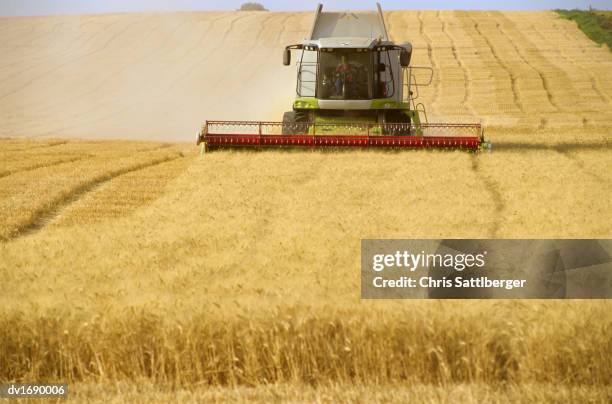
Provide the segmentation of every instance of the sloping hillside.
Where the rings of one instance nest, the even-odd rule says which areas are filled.
[[[192,140],[203,119],[279,119],[290,106],[295,86],[295,68],[281,65],[281,51],[284,45],[298,41],[306,35],[312,19],[311,13],[278,13],[233,12],[229,13],[176,13],[0,18],[0,122],[0,136],[40,136],[103,137],[137,139]],[[513,12],[393,11],[385,14],[390,33],[396,41],[411,41],[415,47],[414,64],[433,66],[436,72],[433,85],[420,92],[432,118],[438,120],[482,120],[495,133],[544,131],[605,132],[612,120],[612,53],[594,44],[570,21],[562,19],[553,12]]]

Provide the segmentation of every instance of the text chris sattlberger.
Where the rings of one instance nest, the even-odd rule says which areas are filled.
[[[443,254],[439,253],[427,254],[423,251],[416,254],[406,251],[397,251],[393,254],[373,254],[372,271],[379,272],[389,268],[399,268],[407,271],[414,272],[419,268],[434,269],[438,268],[445,269],[453,269],[458,272],[474,268],[481,269],[485,268],[487,252],[485,251],[479,254]],[[491,279],[485,276],[465,278],[461,277],[445,278],[433,278],[429,276],[423,276],[418,279],[406,276],[402,276],[396,279],[386,279],[381,276],[375,276],[373,280],[373,286],[377,288],[414,288],[419,287],[432,288],[448,288],[453,287],[474,288],[502,288],[509,289],[525,287],[526,279]]]

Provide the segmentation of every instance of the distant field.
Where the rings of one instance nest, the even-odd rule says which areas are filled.
[[[0,126],[0,136],[141,139],[168,141],[192,141],[204,119],[280,120],[284,111],[289,110],[295,89],[296,69],[282,65],[282,47],[304,39],[310,28],[313,13],[230,12],[226,13],[203,12],[0,18]],[[589,39],[575,24],[552,11],[529,12],[393,11],[385,14],[390,36],[398,42],[410,41],[414,47],[413,64],[433,67],[435,72],[432,86],[421,89],[420,95],[433,121],[482,121],[494,141],[508,135],[531,134],[544,141],[550,136],[580,136],[593,133],[608,134],[612,115],[612,53]]]
[[[493,153],[410,151],[219,151],[200,157],[194,144],[196,131],[204,118],[278,119],[290,104],[295,70],[280,66],[281,46],[299,40],[310,25],[310,14],[260,13],[193,13],[22,18],[0,18],[0,121],[0,324],[0,381],[65,380],[73,386],[72,400],[144,402],[181,400],[336,401],[610,402],[612,305],[607,301],[363,301],[359,297],[359,252],[361,238],[446,238],[450,237],[567,238],[611,237],[612,145],[612,53],[590,41],[573,23],[550,12],[535,13],[400,11],[385,14],[393,38],[414,42],[414,63],[435,67],[434,83],[420,93],[433,120],[482,121],[493,144]]]

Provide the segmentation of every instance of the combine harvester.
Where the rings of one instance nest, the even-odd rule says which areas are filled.
[[[378,12],[322,12],[322,4],[317,7],[310,36],[299,44],[286,46],[283,56],[283,65],[291,65],[291,51],[298,51],[296,96],[292,111],[284,113],[283,122],[233,121],[205,121],[196,143],[202,145],[202,153],[212,148],[225,147],[357,147],[392,148],[432,148],[477,150],[491,146],[484,139],[481,124],[429,123],[424,105],[416,102],[419,86],[430,85],[433,74],[431,67],[410,66],[412,51],[411,44],[398,45],[389,40],[381,7],[377,4]],[[424,80],[416,80],[417,75],[426,76]]]

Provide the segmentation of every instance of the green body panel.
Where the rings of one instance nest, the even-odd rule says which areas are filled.
[[[318,109],[318,101],[316,98],[312,97],[297,97],[293,104],[293,108],[296,110],[301,109],[311,110],[314,109]]]
[[[348,122],[361,123],[377,123],[376,119],[368,116],[353,116],[349,118],[342,116],[322,116],[315,113],[315,122],[323,124],[328,123],[344,123]]]
[[[376,110],[381,109],[393,109],[400,110],[398,109],[409,110],[409,104],[407,103],[394,101],[391,97],[387,99],[374,99],[371,101],[371,105],[370,109]],[[317,98],[313,97],[297,97],[293,104],[293,109],[306,109],[310,110],[319,108]]]
[[[409,110],[409,104],[402,102],[397,102],[391,98],[386,99],[372,99],[371,109],[395,109],[397,110],[402,109]]]
[[[314,112],[314,122],[318,125],[315,133],[320,135],[329,134],[335,134],[340,133],[345,134],[362,135],[366,134],[363,129],[357,126],[351,124],[366,123],[371,124],[369,134],[378,135],[382,135],[383,133],[380,125],[375,125],[378,123],[376,118],[371,116],[352,116],[349,118],[342,116],[322,116]],[[423,132],[418,111],[408,110],[401,111],[409,116],[416,131],[412,135],[422,136]],[[307,133],[314,134],[314,128],[310,127]],[[335,124],[327,127],[324,124]],[[337,124],[347,124],[346,126]]]
[[[371,110],[400,110],[405,114],[410,117],[411,121],[416,129],[416,136],[423,136],[419,112],[410,109],[410,103],[397,102],[390,98],[387,99],[373,99],[371,105]],[[294,102],[293,109],[297,111],[314,111],[314,121],[319,124],[332,123],[346,123],[348,118],[341,116],[323,116],[317,113],[319,107],[317,98],[313,97],[297,97]],[[365,114],[362,116],[352,116],[349,118],[350,122],[359,123],[377,123],[376,117],[369,116]],[[329,127],[329,133],[340,130],[344,133],[349,133],[353,130],[349,127],[344,128],[340,127]],[[380,128],[374,127],[370,130],[372,134],[380,134]],[[327,132],[324,127],[318,131]]]
[[[324,124],[340,124],[349,122],[352,123],[366,123],[375,124],[377,120],[367,116],[359,116],[348,118],[341,116],[322,116],[315,113],[315,123],[323,125],[318,127],[317,132],[319,134],[332,134],[339,133],[359,135],[365,134],[363,131],[350,125],[344,126],[335,126],[325,127]],[[374,128],[372,133],[376,133]]]

